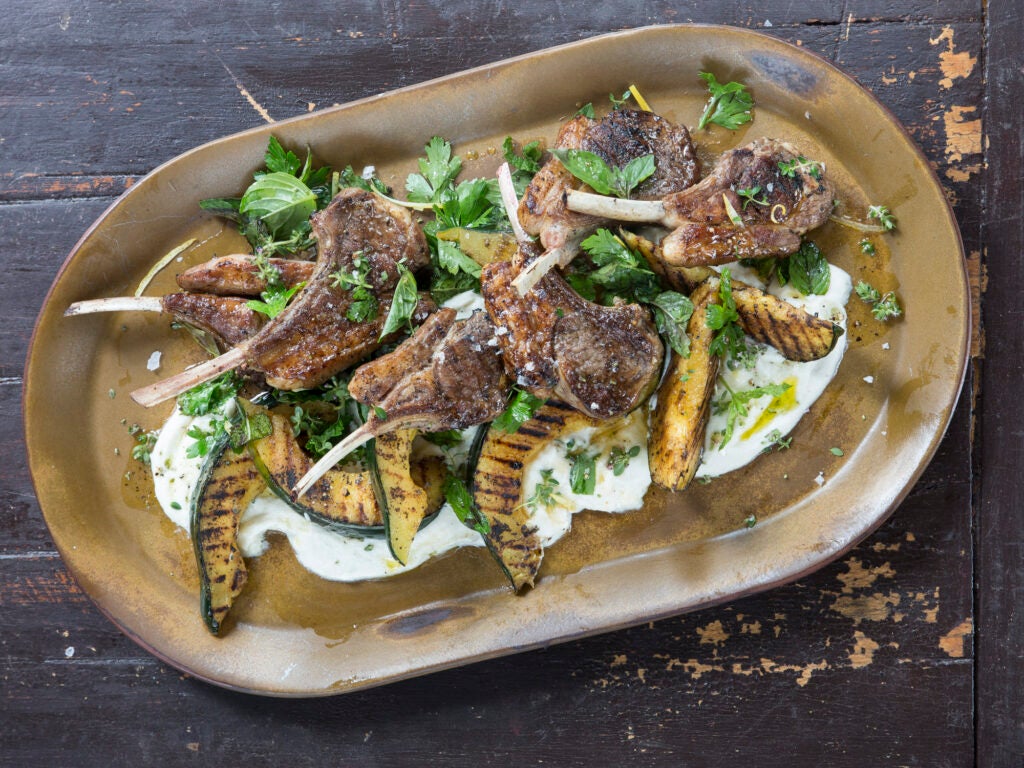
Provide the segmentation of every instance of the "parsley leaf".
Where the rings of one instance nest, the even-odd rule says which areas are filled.
[[[700,72],[698,76],[706,82],[711,97],[698,124],[698,129],[704,129],[710,121],[730,130],[735,130],[752,119],[751,112],[753,105],[752,97],[743,84],[736,82],[720,84],[711,72]]]
[[[294,152],[284,150],[278,139],[272,135],[269,140],[264,159],[267,171],[284,173],[298,177],[302,163]]]
[[[592,101],[584,105],[577,111],[576,116],[582,116],[587,117],[591,119],[595,119],[595,112]]]
[[[502,146],[504,157],[511,167],[519,171],[530,174],[534,174],[540,170],[540,159],[543,152],[538,141],[533,141],[521,146],[521,154],[516,152],[512,136],[506,136]]]
[[[540,161],[543,151],[539,141],[532,141],[521,146],[521,154],[516,152],[515,146],[511,136],[507,136],[502,145],[504,157],[512,170],[512,180],[518,197],[522,197],[526,188],[534,176],[540,169],[541,165]]]
[[[201,416],[219,411],[231,400],[236,396],[242,385],[242,379],[233,371],[229,371],[209,381],[192,388],[178,395],[177,401],[180,411],[184,414],[190,416]]]
[[[419,159],[420,174],[410,174],[406,182],[406,188],[409,200],[414,202],[433,203],[439,200],[441,192],[451,184],[461,170],[462,162],[458,156],[453,156],[451,144],[438,136],[433,136],[425,147],[426,158]]]
[[[552,149],[551,154],[558,158],[571,173],[599,193],[605,195],[615,194],[619,197],[628,197],[630,192],[643,181],[655,172],[655,161],[653,153],[633,159],[622,168],[609,166],[599,155],[585,150],[571,149]]]
[[[270,318],[274,318],[283,311],[294,294],[306,285],[304,281],[288,289],[282,288],[269,289],[261,293],[261,300],[250,300],[245,303],[247,307]]]
[[[460,271],[467,273],[478,279],[481,274],[481,266],[463,252],[456,243],[449,241],[437,240],[437,248],[438,264],[452,274],[456,274]]]
[[[546,400],[538,398],[527,392],[513,387],[512,396],[505,411],[492,422],[493,427],[509,434],[514,433],[543,406]]]

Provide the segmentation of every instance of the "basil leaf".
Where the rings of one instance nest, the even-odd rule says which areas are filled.
[[[615,181],[615,191],[619,193],[620,197],[628,197],[630,192],[643,181],[652,175],[655,170],[655,161],[653,153],[632,159],[623,169],[614,171]]]
[[[317,197],[305,184],[290,174],[278,172],[273,172],[260,177],[247,189],[241,200],[239,208],[240,213],[260,219],[273,236],[290,234],[293,230],[308,222],[309,218],[316,208]]]
[[[655,309],[655,320],[658,332],[664,337],[674,351],[684,357],[689,357],[690,351],[689,339],[686,332],[686,325],[692,315],[694,308],[689,298],[673,291],[667,291],[658,295],[650,303]]]
[[[817,245],[810,241],[804,241],[799,250],[788,258],[788,278],[793,287],[801,293],[805,295],[815,294],[820,295],[827,293],[830,283],[830,268]]]
[[[413,273],[399,263],[397,266],[400,273],[400,277],[395,289],[390,309],[380,336],[383,338],[399,329],[403,325],[410,321],[418,301],[417,286]]]
[[[613,175],[611,170],[601,157],[589,151],[573,149],[552,149],[551,154],[558,158],[573,175],[594,189],[597,193],[607,195],[613,192],[611,184]]]

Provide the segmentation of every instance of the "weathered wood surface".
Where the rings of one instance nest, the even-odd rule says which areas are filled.
[[[50,3],[8,7],[0,45],[0,303],[8,319],[0,332],[0,696],[2,765],[182,765],[219,761],[231,765],[413,764],[718,765],[737,758],[759,765],[972,765],[1019,765],[1022,752],[1020,578],[1021,405],[1012,397],[1021,372],[1020,312],[1013,294],[1021,247],[1020,12],[951,0],[736,2],[710,4],[539,2],[477,4],[468,0],[275,4]],[[231,693],[186,678],[137,648],[101,615],[67,575],[46,531],[28,476],[20,424],[20,377],[33,321],[55,271],[88,224],[139,175],[196,144],[249,127],[593,34],[652,23],[687,21],[727,23],[763,29],[837,62],[880,97],[918,140],[953,200],[979,292],[986,265],[995,277],[984,302],[991,351],[973,367],[950,429],[935,459],[891,520],[849,555],[796,584],[699,613],[353,695],[318,701],[277,701]]]

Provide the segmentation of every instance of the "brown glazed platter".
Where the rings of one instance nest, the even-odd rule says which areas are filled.
[[[876,528],[905,496],[938,446],[962,385],[969,334],[969,298],[960,236],[939,184],[925,160],[896,120],[859,84],[813,54],[761,34],[725,27],[667,26],[621,32],[553,48],[221,139],[175,158],[139,181],[92,225],[61,268],[38,320],[27,366],[24,413],[31,470],[44,516],[67,566],[87,594],[131,639],[190,675],[230,688],[280,696],[319,696],[349,691],[685,612],[791,581],[839,556]],[[250,579],[223,638],[209,636],[198,613],[198,582],[188,536],[169,522],[149,496],[145,469],[128,458],[132,442],[123,423],[157,428],[172,406],[145,411],[127,393],[201,359],[199,349],[158,315],[61,316],[73,301],[128,294],[159,257],[190,237],[198,240],[182,263],[163,271],[148,293],[169,291],[180,268],[245,246],[233,227],[199,212],[202,197],[238,195],[259,165],[271,133],[289,147],[312,147],[319,161],[336,167],[372,165],[399,192],[431,135],[445,136],[466,161],[462,179],[494,173],[504,137],[553,140],[559,124],[589,100],[602,112],[609,96],[635,83],[655,112],[694,127],[707,96],[698,71],[746,83],[755,98],[754,121],[738,130],[693,131],[704,159],[760,136],[782,137],[825,164],[849,211],[863,213],[869,203],[886,203],[900,220],[896,233],[873,237],[878,253],[869,258],[856,246],[862,234],[832,223],[812,235],[832,263],[884,290],[897,290],[906,314],[897,322],[877,323],[856,296],[850,301],[850,345],[835,381],[795,429],[790,450],[761,457],[742,470],[677,494],[650,491],[643,509],[623,515],[580,513],[568,535],[548,550],[535,588],[515,597],[484,549],[458,550],[398,577],[355,584],[327,582],[302,570],[283,539],[274,539],[266,555],[248,560]],[[160,371],[149,372],[145,364],[155,349],[164,353]]]

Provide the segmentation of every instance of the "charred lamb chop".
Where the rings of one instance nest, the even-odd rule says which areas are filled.
[[[261,278],[259,268],[253,256],[243,255],[228,255],[212,259],[190,268],[175,277],[177,282],[184,291],[231,296],[257,296],[268,288],[265,280]],[[287,289],[312,278],[315,267],[315,262],[290,259],[271,258],[266,261],[277,270],[282,283]]]
[[[723,263],[743,258],[787,255],[799,250],[801,235],[825,223],[833,209],[834,187],[823,176],[822,166],[802,157],[792,145],[776,139],[761,138],[745,146],[724,153],[709,176],[690,188],[670,195],[657,202],[630,201],[577,192],[568,193],[567,206],[570,210],[625,221],[659,223],[674,230],[660,244],[667,265],[685,267]]]
[[[556,397],[580,411],[598,419],[607,419],[631,411],[652,391],[658,380],[665,351],[647,310],[639,305],[622,303],[607,307],[583,300],[557,272],[542,276],[535,289],[523,297],[513,285],[517,276],[540,256],[539,248],[524,236],[513,216],[513,228],[520,240],[518,252],[511,261],[486,264],[481,273],[481,288],[488,313],[497,328],[497,337],[508,372],[515,376],[517,383],[538,397]],[[514,210],[515,193],[506,166],[499,171],[499,182],[507,210]]]
[[[338,461],[357,447],[378,435],[402,429],[417,429],[429,432],[465,428],[492,420],[504,411],[507,403],[509,384],[498,352],[494,326],[485,313],[478,311],[465,320],[457,320],[453,309],[442,309],[432,315],[416,332],[393,352],[365,364],[356,370],[348,385],[349,392],[356,400],[372,407],[365,424],[331,449],[296,485],[293,492],[299,497]]]
[[[656,171],[635,189],[634,197],[641,200],[656,200],[689,187],[698,177],[698,162],[686,127],[676,125],[650,112],[624,109],[611,112],[599,121],[579,115],[563,126],[555,140],[555,148],[585,150],[596,154],[611,167],[622,167],[634,159],[650,154],[654,155]],[[525,295],[552,266],[566,266],[577,253],[582,240],[607,221],[607,216],[576,213],[566,208],[566,193],[585,187],[557,158],[551,156],[530,183],[518,208],[519,218],[528,234],[538,236],[546,252],[542,258],[534,262],[516,278],[516,288]]]
[[[119,297],[78,302],[69,306],[64,315],[69,316],[102,312],[129,311],[147,311],[167,314],[177,321],[193,327],[212,336],[218,348],[223,352],[251,337],[262,327],[265,317],[247,306],[246,300],[242,298],[183,292],[170,294],[160,297]]]
[[[380,335],[399,277],[398,263],[414,271],[430,263],[424,235],[407,210],[365,190],[354,188],[343,190],[328,207],[312,218],[313,232],[318,242],[318,257],[313,275],[292,304],[249,339],[226,354],[131,394],[141,405],[151,406],[231,369],[241,367],[264,375],[269,385],[288,390],[312,388],[371,354],[382,342]],[[380,308],[374,321],[356,322],[345,317],[354,302],[352,292],[343,286],[336,276],[355,272],[357,258],[369,262],[365,272],[369,287]],[[420,318],[434,307],[428,300],[420,300]]]

